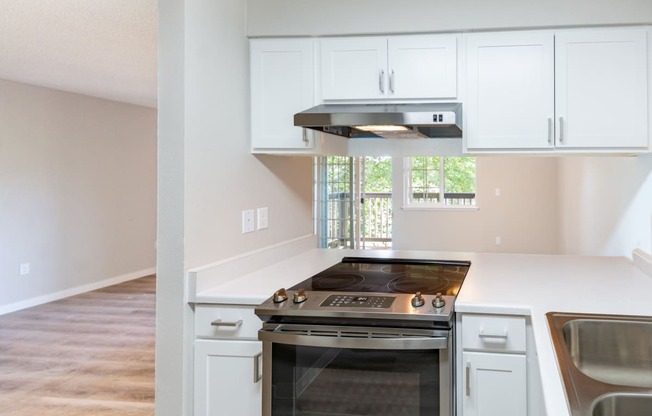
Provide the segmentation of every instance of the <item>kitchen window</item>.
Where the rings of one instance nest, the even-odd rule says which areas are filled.
[[[475,158],[469,157],[442,157],[420,156],[418,157],[407,157],[403,159],[404,176],[404,209],[477,209],[476,200],[476,165]]]

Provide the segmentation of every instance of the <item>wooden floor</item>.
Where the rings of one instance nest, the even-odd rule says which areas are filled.
[[[154,415],[155,276],[143,278],[5,315],[0,317],[0,416],[41,416],[116,415],[127,416]]]

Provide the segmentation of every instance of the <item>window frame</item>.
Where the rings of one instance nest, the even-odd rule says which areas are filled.
[[[402,157],[403,170],[402,174],[403,186],[403,196],[401,209],[406,210],[441,211],[455,211],[459,212],[470,211],[478,211],[479,209],[477,186],[478,169],[477,164],[477,159],[474,158],[476,162],[474,180],[475,196],[473,205],[454,205],[446,204],[444,199],[445,187],[444,162],[446,158],[469,157],[471,156],[429,156],[430,157],[439,157],[439,181],[440,189],[444,191],[440,193],[438,202],[414,202],[412,199],[412,161],[413,157]]]

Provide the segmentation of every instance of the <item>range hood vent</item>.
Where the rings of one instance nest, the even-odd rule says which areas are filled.
[[[317,106],[296,114],[294,118],[294,125],[318,131],[350,138],[462,138],[462,103],[430,103],[428,104],[327,104]]]

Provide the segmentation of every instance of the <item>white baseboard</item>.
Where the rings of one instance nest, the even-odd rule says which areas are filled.
[[[2,306],[0,306],[0,315],[2,315],[24,309],[72,296],[128,281],[150,275],[155,274],[157,268],[154,267],[142,270],[88,284],[32,298]]]

